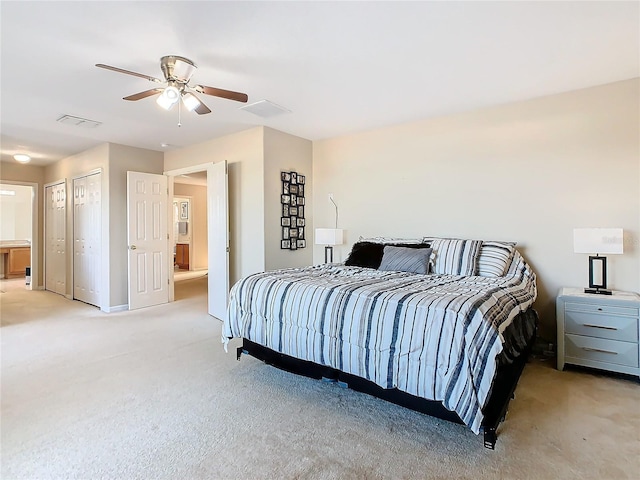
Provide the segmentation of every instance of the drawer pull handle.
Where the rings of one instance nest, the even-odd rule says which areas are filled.
[[[596,310],[601,311],[602,311],[602,308],[600,307]]]
[[[605,326],[589,324],[583,324],[583,326],[587,327],[604,329],[607,330],[613,330],[615,331],[619,329],[617,327]]]
[[[600,349],[587,347],[581,347],[583,350],[588,351],[604,353],[613,354],[619,354],[616,352]]]

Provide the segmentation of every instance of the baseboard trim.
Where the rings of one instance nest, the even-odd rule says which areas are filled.
[[[129,308],[128,304],[123,304],[125,305],[112,306],[102,307],[101,310],[102,311],[106,313],[112,313],[129,310]]]

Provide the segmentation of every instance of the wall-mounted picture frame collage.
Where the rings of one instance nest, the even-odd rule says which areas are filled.
[[[281,172],[282,191],[281,196],[281,205],[282,209],[281,222],[281,249],[292,250],[296,250],[302,248],[306,248],[306,241],[305,232],[306,228],[305,215],[306,202],[305,200],[306,178],[305,176],[293,171]]]

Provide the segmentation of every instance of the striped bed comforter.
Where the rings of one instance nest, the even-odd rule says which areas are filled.
[[[479,433],[483,418],[482,409],[489,394],[496,369],[496,357],[503,350],[502,331],[518,313],[526,311],[536,298],[536,278],[530,267],[516,251],[507,276],[494,278],[476,276],[424,275],[402,272],[392,272],[333,264],[260,273],[246,277],[233,286],[222,336],[225,347],[230,338],[243,337],[281,353],[331,367],[369,380],[384,388],[394,388],[426,399],[441,401],[445,407],[456,412],[474,433]]]

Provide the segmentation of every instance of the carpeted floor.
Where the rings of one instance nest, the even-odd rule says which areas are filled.
[[[557,372],[550,361],[533,359],[525,369],[505,423],[501,424],[496,452],[484,449],[481,436],[474,435],[468,428],[416,413],[350,390],[283,372],[245,356],[237,363],[234,353],[225,354],[220,343],[220,323],[206,314],[206,277],[176,282],[176,303],[136,311],[106,314],[93,307],[46,292],[27,291],[22,283],[1,282],[1,355],[1,479],[380,479],[464,478],[473,479],[638,479],[640,470],[640,384],[636,381],[577,370]]]

